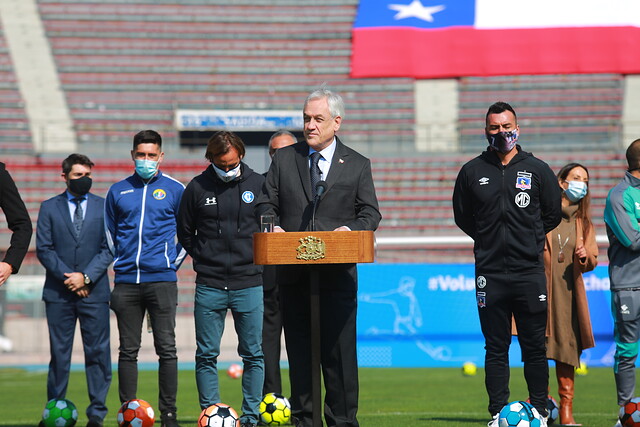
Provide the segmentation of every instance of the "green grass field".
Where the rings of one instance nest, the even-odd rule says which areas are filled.
[[[484,426],[488,420],[487,401],[484,385],[484,373],[481,369],[475,377],[464,377],[459,369],[408,369],[366,368],[360,370],[360,399],[359,420],[362,427],[461,426]],[[0,369],[0,426],[31,427],[36,426],[46,399],[46,373],[25,371],[20,369]],[[588,375],[576,378],[576,399],[574,405],[575,419],[586,427],[611,427],[615,423],[617,409],[612,368],[590,368]],[[195,426],[199,411],[194,372],[189,370],[180,371],[178,401],[178,417],[182,426]],[[67,397],[77,405],[80,415],[77,426],[84,426],[87,421],[84,411],[88,403],[84,373],[72,372]],[[157,373],[153,371],[140,371],[138,398],[148,400],[154,408],[157,404]],[[239,409],[241,400],[241,382],[221,375],[221,390],[223,402]],[[512,401],[526,399],[527,395],[522,368],[512,369],[511,392]],[[110,411],[105,422],[105,427],[116,427],[115,415],[119,406],[117,394],[117,378],[114,379],[107,402]],[[552,369],[551,374],[552,395],[557,398],[555,375]]]

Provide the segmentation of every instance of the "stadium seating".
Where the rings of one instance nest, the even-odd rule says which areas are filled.
[[[2,30],[0,25],[0,153],[4,156],[19,156],[33,154],[33,149],[28,121],[24,111],[24,104],[17,86],[16,79],[8,49]]]
[[[307,92],[325,82],[344,96],[348,105],[348,118],[343,129],[353,146],[386,143],[390,137],[399,142],[413,142],[413,81],[409,79],[349,79],[350,33],[358,1],[331,1],[293,4],[286,0],[253,0],[237,5],[219,1],[183,4],[179,2],[138,2],[134,5],[118,0],[107,0],[100,2],[39,0],[39,9],[81,144],[128,142],[132,132],[146,127],[160,130],[167,141],[177,143],[178,136],[173,125],[173,111],[178,108],[223,109],[298,109]]]

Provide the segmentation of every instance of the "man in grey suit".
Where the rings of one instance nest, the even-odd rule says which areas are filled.
[[[306,98],[303,112],[305,141],[276,150],[256,211],[257,215],[272,214],[279,222],[274,231],[309,231],[318,181],[326,181],[326,189],[319,197],[315,219],[315,230],[323,231],[375,230],[381,220],[369,160],[343,144],[336,136],[344,116],[344,106],[341,96],[321,87]],[[359,425],[356,416],[358,404],[358,371],[356,350],[357,274],[355,263],[354,264],[317,265],[320,287],[321,364],[325,387],[325,419],[328,427],[354,427]],[[279,266],[277,274],[283,306],[283,317],[290,372],[292,414],[295,425],[299,427],[312,426],[310,325],[309,310],[309,266]]]
[[[38,258],[47,271],[43,293],[50,340],[50,360],[47,384],[47,399],[64,399],[67,391],[74,333],[79,319],[83,343],[88,391],[90,403],[86,411],[88,419],[87,427],[101,427],[107,411],[105,403],[112,376],[111,371],[109,313],[110,290],[107,274],[107,269],[113,258],[107,244],[104,223],[104,198],[89,193],[92,184],[91,171],[94,164],[88,157],[80,154],[71,154],[62,163],[62,177],[68,186],[66,191],[42,203],[37,221],[36,248]]]

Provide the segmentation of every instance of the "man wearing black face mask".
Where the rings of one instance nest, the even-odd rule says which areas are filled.
[[[66,181],[67,191],[42,203],[37,222],[36,247],[38,258],[47,271],[43,293],[50,339],[51,358],[47,382],[47,399],[63,399],[66,395],[76,321],[80,322],[85,358],[85,366],[90,404],[86,411],[88,420],[87,427],[100,427],[107,412],[105,402],[111,379],[109,308],[110,293],[107,269],[113,258],[107,244],[104,226],[104,198],[89,193],[92,183],[91,170],[94,165],[86,155],[72,154],[62,162],[62,178]]]
[[[463,166],[457,178],[453,196],[453,206],[456,224],[474,240],[476,287],[476,299],[482,331],[485,338],[485,383],[489,399],[488,409],[492,417],[488,427],[498,427],[498,414],[502,407],[509,402],[509,347],[511,340],[512,316],[515,320],[524,363],[524,372],[532,405],[545,417],[548,385],[548,367],[546,358],[545,337],[547,322],[547,295],[543,256],[545,235],[561,222],[561,193],[555,176],[548,165],[523,150],[516,143],[519,132],[515,111],[508,103],[498,102],[490,106],[486,116],[485,134],[490,146],[486,151]]]

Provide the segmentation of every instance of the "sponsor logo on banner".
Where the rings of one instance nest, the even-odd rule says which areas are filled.
[[[428,289],[432,291],[469,291],[475,289],[475,280],[473,277],[469,277],[462,274],[457,275],[459,276],[443,275],[437,275],[431,276],[428,280]]]

